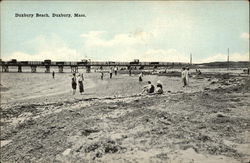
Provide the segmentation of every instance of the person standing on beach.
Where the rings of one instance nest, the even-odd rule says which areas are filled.
[[[79,87],[79,91],[82,96],[83,91],[84,92],[83,82],[84,78],[83,80],[83,75],[82,73],[78,80]]]
[[[184,88],[187,84],[186,77],[186,72],[185,67],[182,68],[181,77],[184,85],[183,86]]]
[[[187,67],[186,70],[186,84],[189,85],[189,74],[190,76],[189,71],[189,67]]]
[[[131,76],[132,72],[131,68],[129,68],[129,76]]]
[[[104,74],[102,70],[101,73],[101,80],[103,80]]]
[[[111,67],[109,72],[110,74],[110,80],[112,77],[112,68]]]
[[[53,70],[52,74],[53,80],[55,76],[55,72]]]
[[[142,71],[139,75],[139,82],[142,82],[142,77],[143,75]]]
[[[115,75],[117,75],[117,71],[118,69],[115,65],[114,71]]]
[[[74,72],[72,79],[72,83],[73,95],[75,94],[77,85],[76,81],[76,77]]]
[[[79,74],[82,81],[84,80],[83,73],[81,73]]]

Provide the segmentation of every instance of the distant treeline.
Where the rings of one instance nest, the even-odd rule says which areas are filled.
[[[236,62],[230,61],[229,63],[227,62],[212,62],[208,63],[196,64],[198,67],[203,68],[229,68],[227,67],[232,68],[245,68],[250,67],[250,63],[247,61],[240,61]]]

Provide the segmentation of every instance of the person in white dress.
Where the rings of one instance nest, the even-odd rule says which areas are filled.
[[[186,76],[187,72],[185,67],[182,68],[181,76],[183,83],[183,87],[187,86],[187,82],[186,78],[187,74]]]

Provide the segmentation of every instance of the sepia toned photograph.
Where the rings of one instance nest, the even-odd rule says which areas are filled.
[[[7,163],[250,163],[250,65],[249,42],[249,0],[232,1],[78,1],[26,1],[2,0],[0,8],[1,15],[0,92],[0,132],[0,163]]]

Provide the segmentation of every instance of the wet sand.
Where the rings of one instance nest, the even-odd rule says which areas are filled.
[[[113,79],[109,79],[109,74],[105,72],[104,80],[100,79],[100,73],[84,73],[85,80],[83,82],[85,91],[84,95],[80,95],[79,90],[77,85],[77,91],[76,95],[72,95],[71,81],[72,75],[69,73],[56,73],[54,80],[51,74],[39,73],[24,73],[26,74],[18,73],[1,73],[2,77],[1,81],[2,87],[2,91],[1,92],[2,96],[1,103],[11,103],[33,101],[51,101],[51,102],[64,99],[69,100],[73,99],[92,98],[98,97],[121,96],[128,96],[137,94],[141,92],[144,85],[150,80],[155,85],[159,79],[163,84],[165,91],[169,91],[174,92],[183,91],[182,83],[179,77],[168,77],[152,75],[145,75],[143,78],[143,82],[140,83],[138,80],[138,75],[129,76],[126,74],[121,74],[117,76],[113,75]],[[190,91],[198,91],[203,89],[209,82],[201,80],[197,80],[195,81],[191,81],[190,86]]]
[[[190,79],[190,84],[189,88],[183,88],[179,77],[171,77],[152,75],[143,76],[144,82],[139,84],[137,75],[130,77],[126,74],[119,75],[110,80],[106,75],[103,81],[99,79],[99,73],[84,74],[85,78],[84,84],[86,88],[83,96],[78,93],[73,97],[71,90],[71,74],[56,74],[56,80],[50,74],[26,74],[2,74],[1,85],[2,96],[1,141],[1,162],[120,162],[124,163],[137,162],[167,162],[171,163],[210,162],[226,163],[233,162],[249,162],[250,158],[249,148],[250,144],[250,120],[249,116],[250,96],[249,90],[250,86],[249,77],[245,75],[238,75],[230,76],[223,74],[196,76]],[[165,93],[161,95],[138,95],[144,84],[149,80],[155,84],[158,79],[162,81]]]

